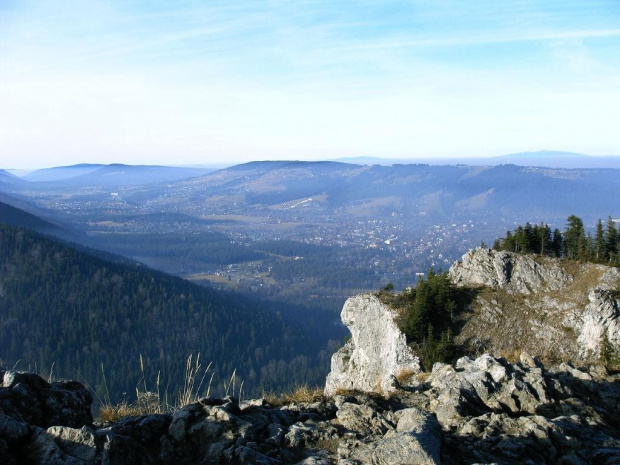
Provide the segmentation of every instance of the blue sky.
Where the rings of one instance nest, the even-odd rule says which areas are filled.
[[[265,159],[319,159],[358,156],[405,158],[488,156],[539,149],[564,150],[600,155],[620,153],[618,118],[620,106],[620,1],[323,1],[319,0],[283,1],[32,1],[0,0],[0,168],[29,168],[86,162],[146,164],[197,164]]]

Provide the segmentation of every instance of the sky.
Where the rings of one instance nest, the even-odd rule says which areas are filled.
[[[542,149],[571,151],[596,155],[620,155],[620,1],[575,1],[328,0],[145,1],[0,0],[0,167],[25,169],[86,163],[193,165],[276,159],[329,159],[345,157],[427,158],[482,157]]]

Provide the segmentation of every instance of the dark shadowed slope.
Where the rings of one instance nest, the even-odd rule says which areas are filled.
[[[0,225],[0,359],[11,364],[21,360],[21,367],[35,367],[44,374],[52,368],[58,376],[84,379],[93,386],[102,387],[102,364],[108,374],[109,388],[117,399],[122,392],[133,393],[140,376],[139,356],[143,355],[147,371],[154,381],[157,371],[161,370],[162,386],[174,392],[183,381],[184,362],[187,355],[201,353],[203,360],[213,361],[212,371],[216,373],[217,387],[221,387],[221,381],[236,369],[239,377],[244,379],[246,393],[261,391],[261,372],[272,364],[282,367],[280,386],[270,385],[264,388],[284,387],[305,373],[288,373],[286,361],[305,353],[307,342],[303,335],[288,325],[278,316],[242,298],[193,285],[189,282],[141,267],[107,261],[23,229]],[[272,375],[271,383],[278,382]]]

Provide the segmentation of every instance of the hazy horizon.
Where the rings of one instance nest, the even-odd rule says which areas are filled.
[[[309,160],[291,158],[287,159],[263,159],[238,161],[185,164],[166,163],[162,164],[139,164],[125,163],[121,161],[115,161],[108,163],[78,163],[70,165],[49,165],[26,169],[0,166],[1,169],[16,175],[22,177],[39,170],[69,168],[84,165],[103,166],[116,165],[139,166],[157,166],[183,168],[222,169],[246,163],[257,162],[297,161],[306,162],[334,162],[360,164],[382,164],[386,165],[401,164],[411,164],[420,163],[441,165],[452,164],[467,164],[471,165],[481,163],[497,164],[498,162],[513,163],[524,165],[521,160],[532,162],[526,166],[545,166],[544,161],[558,160],[556,164],[547,167],[570,168],[620,168],[620,155],[593,155],[571,152],[564,152],[548,150],[504,154],[484,157],[475,157],[397,158],[366,156],[355,156],[325,159]],[[570,160],[595,162],[593,166],[586,166],[582,163],[571,165]],[[533,161],[540,158],[539,164]]]

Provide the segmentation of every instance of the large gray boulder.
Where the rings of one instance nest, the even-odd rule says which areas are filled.
[[[338,451],[338,463],[353,464],[394,465],[408,464],[435,465],[441,463],[441,429],[436,419],[432,415],[417,408],[412,407],[388,413],[395,423],[388,426],[383,433],[369,432],[361,437],[352,438],[341,441]]]
[[[393,311],[379,300],[375,294],[362,294],[347,300],[341,313],[341,319],[351,332],[351,337],[343,347],[333,355],[331,369],[327,377],[325,388],[325,395],[333,395],[339,390],[357,390],[365,392],[373,391],[386,393],[395,391],[398,387],[393,379],[404,373],[416,373],[421,371],[420,360],[406,344],[406,337],[400,330],[394,320],[395,316]]]
[[[0,386],[0,408],[6,415],[23,422],[45,428],[52,426],[67,426],[76,428],[92,424],[93,420],[91,411],[92,395],[82,384],[74,381],[61,381],[49,383],[36,374],[11,371],[0,372],[0,378],[3,382]]]
[[[97,447],[94,432],[85,426],[79,429],[62,426],[54,426],[45,430],[41,428],[35,428],[31,439],[27,446],[23,449],[28,462],[33,463],[42,463],[53,465],[82,465],[94,463],[97,455]]]

